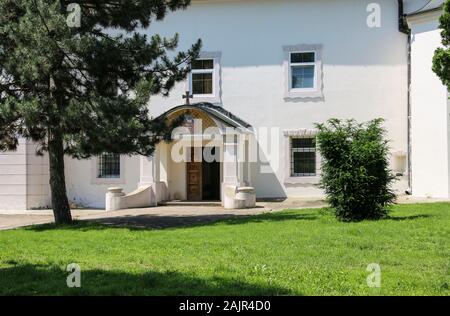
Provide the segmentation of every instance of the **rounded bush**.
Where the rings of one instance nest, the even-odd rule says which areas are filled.
[[[330,119],[324,124],[315,124],[319,131],[317,137],[317,144],[322,156],[321,177],[321,186],[325,191],[326,196],[338,219],[345,221],[358,221],[368,219],[378,219],[387,215],[387,206],[393,203],[395,199],[395,195],[391,189],[392,182],[396,179],[389,167],[389,150],[388,141],[384,139],[385,131],[382,126],[383,119],[376,119],[366,123],[358,123],[353,120],[342,121],[337,119]]]

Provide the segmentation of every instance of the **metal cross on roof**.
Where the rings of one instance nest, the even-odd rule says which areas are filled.
[[[186,105],[190,105],[190,99],[194,98],[193,97],[192,93],[191,95],[189,91],[186,91],[186,94],[181,97],[184,99],[186,99]]]

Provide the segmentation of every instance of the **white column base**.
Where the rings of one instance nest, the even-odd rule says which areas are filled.
[[[250,187],[240,187],[235,185],[223,184],[224,191],[223,196],[223,205],[225,209],[239,209],[254,208],[256,205],[256,196],[254,188]]]
[[[114,211],[119,210],[123,208],[122,202],[122,198],[126,195],[122,192],[123,190],[124,189],[117,187],[112,187],[114,188],[109,188],[105,198],[105,210],[108,211]]]

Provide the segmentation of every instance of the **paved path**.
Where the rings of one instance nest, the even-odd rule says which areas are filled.
[[[4,210],[0,212],[0,230],[11,229],[26,226],[42,224],[48,223],[52,223],[54,220],[53,212],[50,210],[21,210],[17,211],[11,210]],[[81,219],[86,216],[91,216],[95,215],[99,216],[108,214],[102,210],[73,210],[72,212],[73,218],[77,219]]]
[[[72,217],[77,220],[90,220],[109,225],[120,226],[130,226],[138,228],[163,228],[195,225],[214,222],[220,220],[225,219],[259,214],[272,211],[262,205],[257,208],[242,210],[226,210],[220,207],[210,206],[162,206],[153,208],[131,209],[109,212],[102,210],[72,210]],[[11,211],[4,211],[0,212],[0,230],[11,229],[26,226],[48,223],[52,223],[54,219],[51,210],[41,210],[39,211],[20,211],[15,214]]]
[[[161,206],[156,208],[136,209],[130,209],[111,212],[104,215],[94,215],[84,216],[82,219],[94,220],[103,224],[117,226],[127,226],[139,228],[163,228],[189,226],[205,224],[225,219],[242,217],[260,214],[272,211],[262,206],[253,209],[237,210],[227,210],[221,207],[211,206]]]
[[[242,210],[227,210],[221,207],[215,206],[163,206],[152,208],[131,209],[109,212],[97,209],[92,209],[72,210],[72,217],[77,220],[91,220],[109,225],[120,226],[130,226],[140,228],[161,228],[187,226],[209,223],[220,220],[230,218],[254,215],[274,211],[289,209],[316,208],[327,206],[324,201],[317,199],[295,199],[292,198],[278,201],[274,201],[258,202],[258,208]],[[53,214],[51,210],[12,211],[0,211],[0,230],[11,229],[26,226],[48,223],[52,223],[54,219]],[[450,200],[422,199],[413,198],[404,196],[398,199],[398,203],[420,203],[444,201],[448,202]]]
[[[15,228],[25,226],[41,224],[48,223],[53,221],[53,217],[46,215],[6,215],[0,214],[0,230],[12,229]]]

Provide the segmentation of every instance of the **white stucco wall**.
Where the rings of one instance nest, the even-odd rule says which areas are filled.
[[[150,35],[157,33],[167,37],[179,32],[180,38],[179,49],[185,49],[199,38],[203,39],[203,51],[220,53],[220,64],[221,106],[250,123],[258,131],[260,127],[278,128],[277,139],[280,145],[271,149],[269,173],[260,173],[260,163],[251,164],[251,184],[255,186],[258,197],[304,197],[319,196],[323,193],[316,186],[318,177],[297,181],[287,181],[286,171],[289,163],[286,153],[287,139],[283,134],[283,130],[312,129],[315,122],[322,122],[333,117],[363,121],[383,116],[393,152],[407,152],[407,106],[407,36],[398,31],[397,1],[387,0],[376,1],[381,5],[381,28],[370,28],[366,25],[368,0],[301,0],[195,1],[187,10],[169,14],[163,22],[153,23],[146,32]],[[323,48],[323,98],[312,100],[284,100],[283,45],[320,44]],[[107,188],[118,184],[92,184],[92,162],[67,159],[66,164],[67,185],[70,199],[84,206],[103,207]],[[148,104],[154,116],[183,103],[182,96],[186,89],[186,81],[176,86],[169,97],[154,96]],[[168,174],[169,192],[173,198],[185,198],[185,166],[169,164]],[[128,193],[137,187],[139,180],[139,158],[126,158],[124,190]],[[405,179],[396,187],[400,192],[406,189]]]
[[[18,210],[48,207],[51,204],[49,191],[48,164],[48,159],[47,155],[39,156],[36,155],[36,145],[24,139],[20,139],[17,151],[0,152],[0,210]]]
[[[0,209],[26,209],[26,180],[27,176],[26,173],[27,169],[26,162],[26,141],[21,139],[17,151],[0,153]]]
[[[249,122],[257,130],[261,127],[279,127],[280,148],[274,150],[275,154],[271,164],[272,173],[260,173],[258,164],[253,164],[252,183],[256,188],[259,197],[301,196],[321,195],[321,191],[311,184],[318,182],[313,179],[310,183],[286,184],[285,168],[289,162],[284,155],[283,147],[287,143],[281,132],[286,129],[312,129],[315,122],[322,122],[332,117],[349,118],[365,121],[378,117],[385,117],[392,150],[406,152],[407,56],[406,49],[407,37],[398,31],[397,2],[389,0],[379,1],[382,11],[382,28],[368,28],[366,24],[367,15],[366,6],[373,1],[349,0],[336,1],[318,0],[283,0],[271,1],[261,0],[257,1],[196,1],[185,11],[169,14],[163,22],[152,24],[149,34],[155,33],[170,36],[177,32],[180,34],[180,48],[185,49],[198,38],[203,39],[203,51],[221,53],[221,105],[234,114]],[[292,101],[284,99],[283,45],[323,44],[323,99],[311,101],[298,100]],[[186,83],[178,84],[168,98],[153,97],[150,103],[151,112],[156,115],[184,102],[181,97],[185,90]]]
[[[437,19],[440,14],[432,13],[408,19],[412,32],[412,82],[411,86],[412,156],[412,191],[414,196],[427,197],[449,198],[449,135],[449,118],[448,95],[447,90],[432,70],[432,59],[436,48],[441,45],[441,37]]]
[[[27,145],[27,209],[36,208],[47,208],[51,206],[51,199],[49,181],[49,162],[47,153],[41,156],[36,155],[37,145],[29,142]]]
[[[96,183],[95,178],[96,167],[93,159],[78,160],[69,158],[65,159],[66,182],[69,200],[80,206],[86,207],[105,208],[105,195],[109,187],[122,187],[125,193],[129,193],[133,191],[138,187],[139,177],[139,157],[133,157],[125,156],[120,160],[123,165],[122,171],[123,179],[118,184],[114,179],[109,182],[105,179],[104,183]]]
[[[367,28],[367,6],[373,0],[255,0],[242,1],[230,0],[195,1],[187,10],[169,14],[163,22],[153,23],[147,32],[169,36],[180,33],[180,49],[185,49],[198,38],[203,39],[203,52],[220,52],[221,106],[250,123],[258,131],[261,127],[278,128],[277,138],[280,146],[271,149],[270,173],[260,173],[261,164],[251,164],[251,183],[256,189],[258,197],[317,196],[322,193],[315,185],[319,178],[287,181],[286,171],[289,160],[286,156],[287,139],[283,134],[283,130],[310,129],[317,123],[333,117],[363,121],[383,116],[393,152],[407,152],[407,107],[407,37],[398,31],[397,0],[377,0],[381,7],[381,28]],[[417,131],[412,140],[418,142],[413,160],[415,193],[426,195],[430,190],[440,196],[448,194],[448,157],[449,147],[443,135],[448,133],[446,103],[442,103],[445,92],[428,70],[431,51],[437,44],[437,32],[417,29],[413,51],[413,60],[427,60],[412,71],[418,81],[414,87],[413,104],[416,104],[414,115],[424,120],[414,121],[415,129],[432,136],[431,149],[427,146],[431,139]],[[283,45],[318,44],[323,46],[323,98],[312,100],[284,100]],[[46,160],[36,161],[38,167],[27,166],[27,154],[17,152],[0,154],[0,207],[27,208],[26,191],[33,192],[36,200],[45,201],[45,184],[48,180]],[[139,157],[125,157],[123,183],[98,184],[92,181],[94,170],[91,160],[66,159],[66,176],[69,199],[77,204],[93,207],[104,207],[105,194],[108,187],[120,185],[126,193],[135,190],[139,181]],[[179,83],[168,98],[154,96],[148,105],[155,116],[184,102],[181,97],[186,88],[186,83]],[[172,187],[172,194],[183,191],[186,181],[183,165],[169,166],[167,180]],[[404,181],[396,187],[401,191],[406,188]],[[425,111],[426,107],[432,104],[435,111]],[[439,157],[438,161],[430,162],[430,157]],[[32,176],[35,171],[39,177]]]

